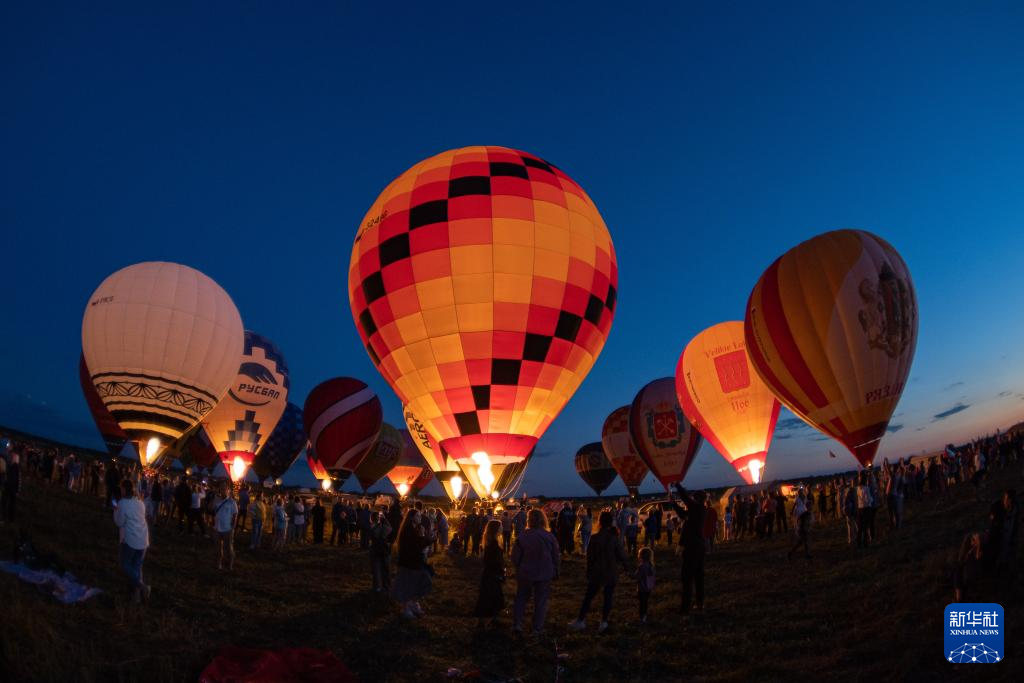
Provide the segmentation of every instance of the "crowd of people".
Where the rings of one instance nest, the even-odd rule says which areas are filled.
[[[817,523],[844,525],[847,544],[865,549],[903,525],[905,505],[966,485],[977,500],[986,497],[989,470],[1020,465],[1024,434],[998,434],[928,458],[898,462],[800,485],[767,486],[755,491],[739,489],[719,498],[679,488],[665,500],[640,505],[624,498],[596,511],[589,504],[527,502],[498,506],[489,501],[462,509],[425,506],[423,502],[373,501],[346,494],[273,491],[182,474],[145,471],[139,465],[79,457],[59,449],[7,443],[0,451],[0,520],[16,523],[18,493],[23,475],[37,478],[46,485],[94,496],[111,510],[119,536],[119,560],[135,602],[144,602],[152,591],[143,578],[144,559],[154,529],[206,537],[215,541],[218,570],[233,571],[236,539],[240,536],[252,551],[281,552],[287,545],[316,544],[357,547],[368,554],[373,591],[390,595],[408,620],[425,616],[422,600],[433,590],[431,555],[444,552],[453,557],[481,556],[481,575],[474,613],[481,628],[494,623],[505,608],[504,584],[511,574],[516,582],[511,609],[514,633],[525,633],[527,607],[532,603],[531,631],[543,631],[553,582],[559,577],[565,557],[585,556],[586,587],[570,629],[583,631],[595,597],[603,596],[598,632],[608,630],[617,587],[625,576],[633,584],[639,622],[646,622],[656,577],[655,547],[672,547],[681,558],[681,614],[704,609],[704,559],[720,543],[755,542],[793,531],[795,539],[787,554],[811,558],[810,529]],[[956,601],[960,601],[982,576],[1007,576],[1015,569],[1020,511],[1014,490],[1001,491],[989,511],[986,528],[965,535],[952,574]],[[877,515],[885,507],[885,522]]]

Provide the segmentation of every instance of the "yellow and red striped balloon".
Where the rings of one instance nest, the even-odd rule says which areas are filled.
[[[753,367],[782,403],[809,424],[844,444],[864,467],[871,464],[906,383],[916,347],[918,316],[916,296],[910,273],[903,259],[889,243],[874,234],[858,230],[839,230],[818,235],[783,254],[761,276],[749,297],[745,322],[746,345]]]

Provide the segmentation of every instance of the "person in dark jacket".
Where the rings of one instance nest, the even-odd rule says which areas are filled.
[[[483,568],[477,602],[474,614],[478,620],[478,628],[483,628],[487,619],[491,626],[495,625],[497,618],[504,606],[504,598],[502,588],[504,581],[504,554],[500,544],[499,539],[502,529],[502,523],[498,520],[490,520],[485,527],[484,534]]]
[[[478,508],[473,508],[471,512],[466,515],[465,524],[465,534],[463,538],[464,552],[470,552],[474,555],[478,554],[482,528],[482,521]]]
[[[407,511],[398,534],[397,572],[391,589],[392,597],[402,605],[402,616],[409,618],[423,616],[424,612],[418,600],[431,592],[432,584],[431,573],[426,561],[426,551],[432,544],[432,539],[422,534],[421,513],[413,507]]]
[[[324,530],[326,518],[326,510],[322,504],[320,498],[317,497],[311,512],[312,525],[313,529],[313,544],[323,544]]]
[[[369,533],[371,524],[370,521],[370,511],[368,503],[361,503],[357,512],[357,523],[359,528],[360,546],[361,550],[368,550],[370,546],[370,538]]]
[[[558,536],[560,548],[563,555],[572,555],[574,551],[574,540],[576,524],[576,514],[571,503],[565,502],[562,509],[559,513],[557,518]]]
[[[680,532],[680,544],[682,551],[681,581],[682,585],[681,613],[688,615],[691,608],[691,596],[695,593],[696,599],[692,606],[699,610],[703,608],[704,596],[704,545],[703,532],[704,496],[702,492],[698,492],[692,496],[677,483],[676,489],[683,505],[676,504],[674,495],[669,494],[669,504],[683,522]]]
[[[586,627],[585,619],[594,597],[603,589],[602,619],[599,628],[599,633],[606,631],[613,601],[614,591],[617,582],[618,566],[627,569],[627,556],[609,510],[600,512],[598,532],[591,537],[587,552],[587,586],[577,619],[569,624],[570,629],[579,631]]]
[[[182,477],[174,490],[174,497],[179,533],[184,533],[186,520],[188,516],[191,503],[191,490],[185,478],[186,477]]]
[[[531,508],[527,516],[527,528],[514,541],[511,556],[512,565],[516,568],[517,589],[513,612],[513,631],[518,637],[522,636],[526,605],[532,595],[534,602],[533,631],[536,635],[542,632],[546,616],[552,581],[559,577],[560,555],[557,539],[547,528],[547,520],[542,509]]]

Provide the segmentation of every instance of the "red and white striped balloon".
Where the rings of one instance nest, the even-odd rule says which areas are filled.
[[[311,443],[318,459],[329,472],[342,472],[347,477],[362,461],[377,439],[381,429],[383,414],[379,397],[363,382],[355,378],[340,377],[328,380],[315,387],[307,397],[304,407],[303,421]]]

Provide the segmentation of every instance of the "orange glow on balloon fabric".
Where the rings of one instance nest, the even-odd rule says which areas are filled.
[[[447,151],[416,164],[389,185],[369,209],[356,235],[349,270],[349,295],[354,320],[371,359],[405,405],[424,423],[447,455],[462,463],[471,463],[473,453],[485,452],[496,468],[524,460],[586,376],[605,344],[616,306],[618,276],[615,253],[607,227],[586,192],[560,169],[533,155],[508,148],[480,146]]]

